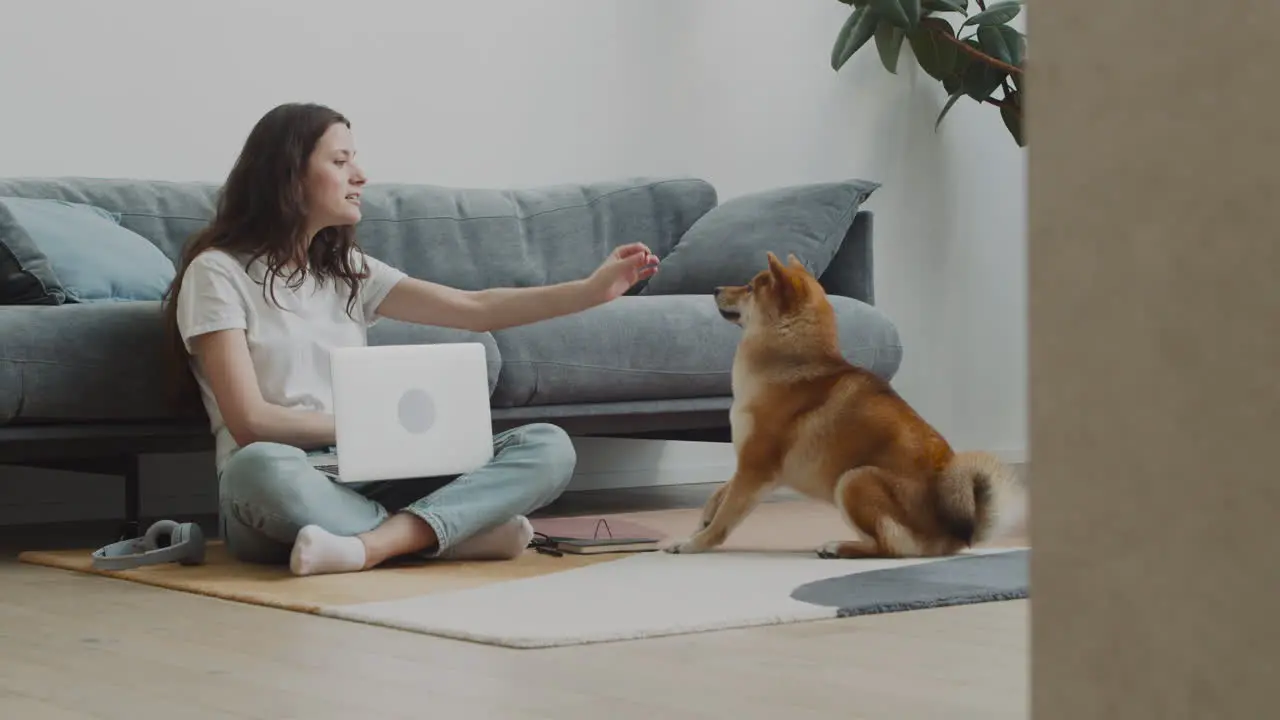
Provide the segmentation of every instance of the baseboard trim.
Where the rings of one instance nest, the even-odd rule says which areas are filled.
[[[617,489],[725,482],[731,477],[736,468],[736,456],[731,444],[710,442],[574,437],[573,441],[578,453],[578,466],[568,491]],[[992,454],[1012,466],[1025,466],[1027,453],[1023,450],[992,450]]]
[[[723,482],[731,476],[736,466],[736,459],[731,443],[587,437],[574,437],[573,442],[578,455],[578,464],[568,491],[619,489]]]
[[[566,491],[573,492],[723,483],[736,471],[736,457],[731,443],[592,437],[572,437],[578,456],[577,470]],[[4,467],[0,469],[0,482],[12,490],[0,505],[0,526],[33,523],[116,519],[123,515],[123,484],[117,477],[49,470]],[[217,513],[216,482],[212,473],[212,456],[207,453],[153,456],[143,458],[141,485],[143,513],[149,516]],[[1020,450],[994,451],[996,455],[1012,465],[1025,466],[1027,453]]]

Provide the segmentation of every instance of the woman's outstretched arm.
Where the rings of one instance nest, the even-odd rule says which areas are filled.
[[[515,288],[495,288],[477,291],[466,291],[415,278],[403,278],[377,307],[377,314],[384,317],[415,323],[458,328],[481,332],[517,326],[581,311],[617,298],[638,282],[653,275],[657,270],[657,258],[640,242],[617,248],[588,278],[539,287]]]

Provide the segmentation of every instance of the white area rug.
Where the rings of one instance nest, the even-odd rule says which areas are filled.
[[[912,560],[824,560],[803,552],[720,552],[692,555],[648,553],[556,573],[451,592],[395,600],[331,606],[320,609],[322,615],[441,636],[517,648],[540,648],[653,637],[716,630],[817,620],[864,613],[1025,597],[1025,572],[1021,556],[1001,565],[1004,577],[994,584],[988,582],[991,572],[971,572],[962,564],[932,572],[879,573],[866,579],[882,609],[841,602],[816,604],[792,598],[793,591],[812,582],[927,564],[952,563],[971,558]],[[1015,547],[973,551],[972,556],[1020,553]],[[857,587],[857,577],[840,587]],[[830,596],[831,582],[819,588]]]

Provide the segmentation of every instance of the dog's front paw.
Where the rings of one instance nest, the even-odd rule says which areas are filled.
[[[816,551],[817,557],[825,559],[834,559],[840,557],[839,550],[841,543],[840,541],[830,541],[817,548]]]
[[[700,552],[704,549],[701,546],[693,537],[669,541],[662,546],[662,550],[668,553],[675,554],[692,554]]]

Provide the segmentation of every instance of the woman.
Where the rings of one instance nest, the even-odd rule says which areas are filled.
[[[334,483],[308,463],[307,452],[323,451],[335,442],[328,371],[328,348],[366,344],[366,327],[380,317],[480,331],[510,327],[580,311],[611,300],[656,271],[656,259],[642,243],[619,248],[587,279],[543,287],[462,291],[414,278],[365,254],[356,246],[354,226],[361,218],[360,195],[366,180],[358,166],[349,122],[337,112],[316,104],[284,104],[270,111],[255,125],[221,192],[215,218],[186,248],[166,305],[166,321],[182,376],[196,380],[216,438],[221,533],[231,553],[245,562],[288,563],[296,575],[360,571],[407,553],[461,559],[515,558],[527,545],[533,532],[524,515],[554,500],[569,482],[577,458],[565,432],[550,424],[530,424],[494,436],[494,459],[483,468],[444,484],[428,479],[351,485]]]

